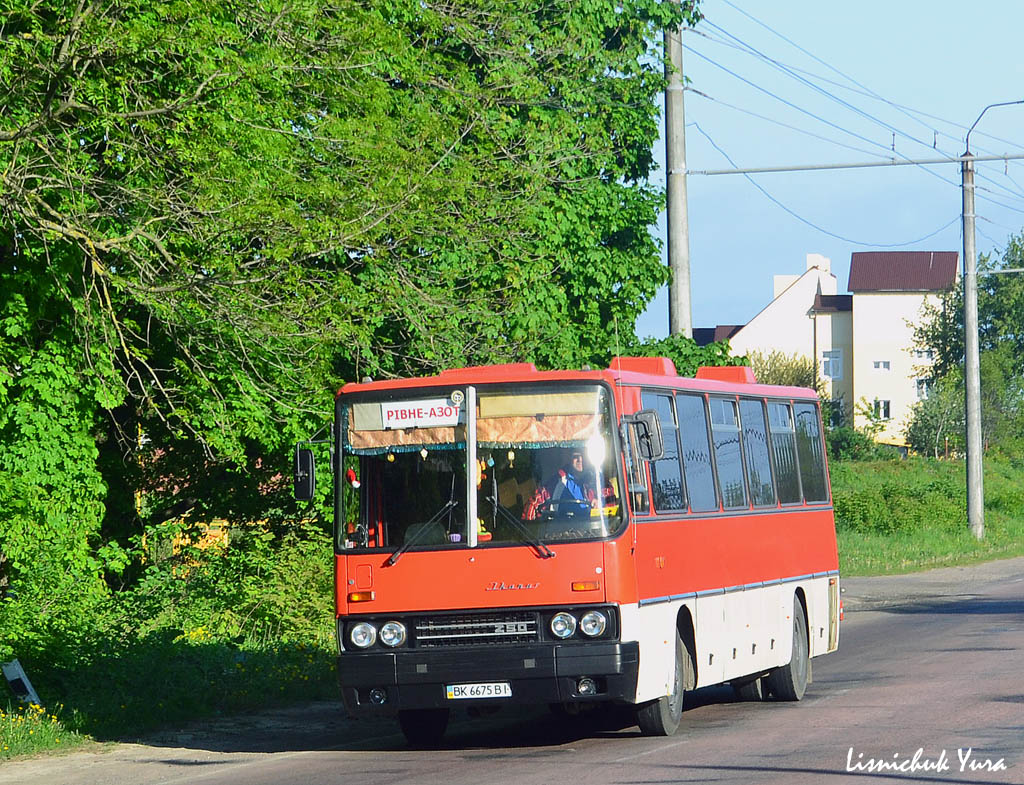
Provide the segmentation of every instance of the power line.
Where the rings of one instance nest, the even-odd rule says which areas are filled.
[[[854,87],[792,64],[783,64],[786,68],[803,74],[807,77],[851,93],[879,101],[899,111],[932,132],[934,136],[941,136],[959,144],[963,143],[963,138],[940,130],[914,116],[917,115],[946,124],[962,131],[967,131],[967,126],[895,102],[871,90]],[[699,36],[715,43],[740,51],[751,54],[749,49],[716,36],[693,28],[686,28],[687,33]],[[976,134],[1016,147],[1018,143],[1003,139],[979,130]],[[992,153],[992,151],[978,146],[979,152]],[[780,62],[768,57],[762,58],[772,62]],[[931,149],[938,149],[937,144],[933,144]]]
[[[718,63],[700,52],[689,47],[684,47],[689,51],[704,60],[752,87],[789,106],[834,128],[875,146],[880,147],[888,153],[892,152],[882,144],[836,124],[785,99]],[[923,169],[931,176],[935,177],[948,185],[959,188],[958,184],[931,170]],[[900,157],[910,161],[903,153],[897,153]]]
[[[824,96],[866,119],[879,125],[893,133],[904,137],[923,146],[930,147],[927,143],[922,141],[898,128],[839,97],[833,93],[815,84],[781,62],[767,55],[709,20],[705,18],[704,22],[740,45],[749,53],[753,54],[787,75]]]
[[[1001,247],[1000,243],[996,241],[976,226],[975,225],[975,230],[991,243],[994,247],[994,250],[998,252],[1000,251]]]
[[[880,147],[888,153],[888,149],[882,144],[836,124],[797,105],[742,76],[700,52],[689,47],[684,47],[686,50],[759,91],[792,108],[826,125],[874,146]]]
[[[961,189],[959,184],[930,169],[925,168],[925,164],[962,161],[963,157],[947,154],[938,145],[939,135],[959,143],[958,138],[924,122],[920,117],[928,117],[962,130],[966,127],[901,105],[887,99],[815,55],[727,0],[722,1],[859,88],[855,89],[822,76],[787,65],[763,52],[706,18],[706,25],[721,34],[716,36],[695,30],[691,31],[714,43],[741,51],[756,58],[861,117],[893,133],[892,153],[905,160],[843,165],[825,165],[805,167],[778,167],[741,170],[730,157],[699,124],[693,124],[713,147],[735,167],[729,173],[742,173],[764,196],[793,217],[817,231],[847,242],[857,242],[822,228],[798,214],[777,199],[749,175],[771,171],[793,171],[887,165],[913,165],[921,168],[948,185]],[[900,112],[914,122],[932,131],[933,139],[930,144],[811,81],[815,79],[880,102]],[[746,84],[791,108],[849,136],[890,152],[886,146],[810,111],[743,76],[693,48],[686,47],[691,53]],[[986,156],[971,156],[975,160],[1003,160],[1006,168],[1005,175],[1018,189],[1013,189],[979,173],[978,178],[989,183],[990,187],[977,185],[978,198],[1001,208],[1024,214],[1023,210],[995,199],[992,194],[1014,200],[1024,198],[1024,190],[1009,174],[1008,161],[1023,159],[1024,155]],[[797,127],[719,100],[698,91],[693,91],[705,98],[737,111],[801,134],[876,157],[881,155]],[[914,161],[895,149],[896,134],[915,143],[944,153],[946,158],[927,161]],[[924,237],[905,243],[887,245],[872,243],[859,243],[876,247],[899,247],[923,241],[949,227],[955,220]],[[1019,149],[1019,143],[1008,142],[992,135],[979,133],[987,138],[999,140]],[[714,172],[688,172],[692,174],[725,174],[726,170]]]
[[[992,156],[969,156],[945,157],[929,159],[873,161],[785,166],[722,169],[716,170],[688,170],[687,174],[711,176],[731,174],[759,174],[825,170],[868,168],[888,166],[919,166],[963,162],[969,158],[976,162],[1012,160],[1024,160],[1024,153],[1019,154]]]
[[[908,109],[887,99],[849,75],[817,56],[794,41],[728,0],[722,0],[725,4],[778,37],[823,66],[865,91],[872,97],[885,103],[906,114]],[[919,113],[923,116],[928,116],[923,113]],[[917,122],[922,122],[912,117]]]
[[[844,143],[789,124],[715,98],[701,91],[688,87],[687,91],[713,102],[750,116],[831,144],[868,155],[878,155],[877,153]]]
[[[743,174],[745,178],[767,198],[794,218],[815,230],[839,240],[857,245],[880,248],[897,248],[922,242],[938,234],[960,220],[960,216],[955,216],[951,221],[925,236],[909,241],[898,243],[886,244],[866,242],[849,238],[827,230],[800,215],[776,198],[752,178],[749,173],[737,168],[737,172]],[[697,123],[692,123],[697,129],[719,153],[735,167],[735,163],[728,154]]]
[[[811,52],[794,41],[728,0],[721,0],[727,5],[825,67],[860,88],[863,94],[882,102],[893,108],[937,134],[937,130],[918,119],[915,115],[942,122],[961,130],[966,130],[967,126],[891,101],[880,94]],[[1019,149],[1021,143],[1004,139],[978,130],[978,134]],[[810,74],[817,78],[848,90],[854,91],[846,86],[816,75]],[[957,143],[962,140],[949,134],[942,134]],[[983,153],[989,151],[980,149]]]

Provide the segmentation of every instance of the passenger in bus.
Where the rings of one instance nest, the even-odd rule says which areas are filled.
[[[602,499],[615,494],[611,488],[604,488],[599,496],[592,484],[594,477],[593,471],[585,472],[583,452],[573,451],[569,462],[553,474],[547,481],[538,487],[525,506],[522,517],[526,520],[536,520],[542,513],[549,512],[559,516],[574,515],[589,515],[590,509],[601,507]]]

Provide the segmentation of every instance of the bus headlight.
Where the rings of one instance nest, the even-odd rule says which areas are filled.
[[[385,645],[392,648],[400,646],[406,641],[406,628],[402,623],[395,621],[389,621],[381,627],[379,635],[381,642]]]
[[[550,630],[555,637],[562,639],[566,639],[572,636],[576,630],[577,624],[575,617],[568,613],[564,612],[559,612],[552,617],[550,624]]]
[[[366,622],[359,622],[350,629],[349,637],[352,644],[358,648],[363,649],[373,646],[377,638],[377,630],[373,625]]]
[[[580,620],[580,629],[587,637],[598,637],[604,634],[607,627],[607,619],[604,613],[596,610],[593,610],[586,613]]]

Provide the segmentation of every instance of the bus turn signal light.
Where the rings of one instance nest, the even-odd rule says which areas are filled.
[[[571,584],[572,591],[595,591],[600,589],[600,581],[576,581]]]
[[[373,601],[375,598],[375,593],[372,591],[357,591],[355,592],[350,592],[347,596],[348,601],[354,603]]]

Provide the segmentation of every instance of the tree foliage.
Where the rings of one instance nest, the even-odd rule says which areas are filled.
[[[693,377],[701,366],[728,366],[747,365],[746,357],[731,357],[728,341],[715,342],[700,347],[691,339],[681,335],[671,335],[662,339],[649,338],[631,343],[627,351],[630,355],[649,357],[666,357],[672,360],[677,372],[681,376]]]
[[[986,449],[995,448],[1014,456],[1024,455],[1024,326],[1024,274],[1004,271],[1024,268],[1024,235],[1010,237],[1001,259],[983,257],[979,263],[978,296],[982,429]],[[907,438],[914,451],[937,456],[964,450],[965,433],[963,377],[964,350],[963,293],[959,287],[945,295],[915,330],[915,339],[920,347],[931,351],[933,383],[928,398],[917,405],[908,425]]]
[[[18,612],[59,625],[74,616],[62,602],[101,601],[106,581],[125,580],[126,549],[148,526],[184,513],[252,520],[295,515],[281,492],[289,442],[316,429],[339,382],[360,377],[429,373],[448,365],[530,359],[545,367],[603,363],[667,276],[650,233],[662,196],[647,181],[658,120],[654,97],[664,84],[658,53],[650,48],[658,29],[697,18],[696,4],[642,0],[574,2],[362,0],[235,3],[207,0],[33,2],[0,0],[0,590],[11,589],[0,613],[4,630],[29,629],[13,620]]]
[[[816,389],[820,387],[813,358],[797,353],[790,354],[777,350],[769,352],[754,351],[749,354],[750,363],[759,382],[769,384],[803,387]]]

